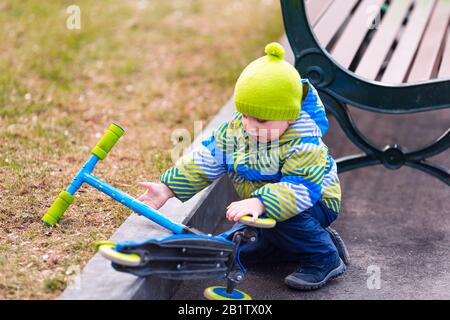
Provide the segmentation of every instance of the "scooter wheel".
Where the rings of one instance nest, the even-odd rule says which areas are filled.
[[[139,266],[141,262],[141,258],[138,254],[128,253],[122,253],[115,250],[115,243],[107,243],[105,244],[100,244],[98,247],[98,252],[105,258],[111,261],[120,265],[127,266]]]
[[[251,300],[251,297],[247,294],[241,291],[234,289],[232,293],[228,294],[226,291],[226,287],[216,286],[212,286],[214,287],[209,287],[204,290],[204,297],[209,300]]]
[[[240,218],[239,222],[245,225],[252,227],[258,228],[262,228],[266,229],[275,227],[276,223],[276,220],[269,218],[257,218],[254,222],[252,216],[244,216]]]

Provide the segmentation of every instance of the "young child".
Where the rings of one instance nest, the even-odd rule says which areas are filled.
[[[159,183],[145,182],[139,184],[147,190],[138,199],[158,210],[170,197],[176,197],[184,202],[224,174],[228,174],[242,200],[231,203],[227,208],[226,217],[231,221],[238,221],[243,215],[262,216],[275,219],[277,223],[273,229],[259,229],[259,240],[254,244],[243,244],[240,256],[242,262],[261,261],[296,261],[301,266],[284,280],[289,287],[302,290],[321,288],[327,281],[344,273],[346,269],[329,232],[325,229],[337,218],[340,207],[341,191],[335,162],[322,140],[328,128],[328,122],[323,105],[314,87],[305,79],[301,79],[296,69],[284,60],[284,49],[279,43],[269,43],[265,49],[266,55],[252,62],[244,69],[235,86],[234,99],[237,111],[229,122],[225,122],[207,139],[203,140],[201,146],[178,160],[176,164],[161,175]]]

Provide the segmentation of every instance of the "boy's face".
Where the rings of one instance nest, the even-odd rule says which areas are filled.
[[[248,132],[249,136],[261,142],[265,142],[272,141],[277,139],[287,130],[289,126],[295,122],[295,120],[264,120],[260,119],[247,115],[243,114],[242,118],[242,122],[244,129]]]

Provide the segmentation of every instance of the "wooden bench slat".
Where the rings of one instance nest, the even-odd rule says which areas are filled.
[[[419,50],[415,59],[410,73],[408,77],[408,82],[422,81],[430,79],[435,76],[436,68],[438,61],[440,51],[448,25],[450,13],[450,1],[446,0],[439,0],[433,12],[429,23],[419,48]]]
[[[450,76],[450,26],[447,32],[447,41],[446,39],[445,49],[443,54],[442,63],[439,71],[438,78],[449,78]]]
[[[333,1],[334,0],[307,0],[306,4],[308,17],[311,24],[314,26],[324,13],[329,7]]]
[[[326,48],[329,43],[338,30],[344,22],[357,2],[357,0],[335,0],[322,16],[316,24],[314,28],[314,32],[320,43],[323,48]]]
[[[376,7],[381,8],[384,2],[383,0],[364,0],[359,6],[349,22],[340,38],[332,51],[332,56],[345,68],[349,67],[365,36],[372,26],[369,20],[369,13],[374,13]],[[332,19],[328,20],[332,22]]]
[[[415,6],[410,16],[406,27],[385,71],[382,78],[382,82],[401,83],[405,80],[406,75],[412,64],[416,52],[419,45],[432,12],[436,0],[420,0],[415,2]]]
[[[408,10],[413,2],[413,0],[395,0],[389,7],[379,27],[364,54],[356,70],[356,73],[374,81],[402,25],[402,23],[408,12]]]

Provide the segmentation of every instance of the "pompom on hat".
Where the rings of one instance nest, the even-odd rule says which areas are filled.
[[[234,100],[237,111],[260,119],[269,120],[293,120],[297,119],[300,113],[303,90],[300,76],[297,70],[290,64],[284,60],[285,52],[283,46],[275,42],[266,45],[265,50],[266,55],[251,62],[243,71],[236,82],[234,94]]]

